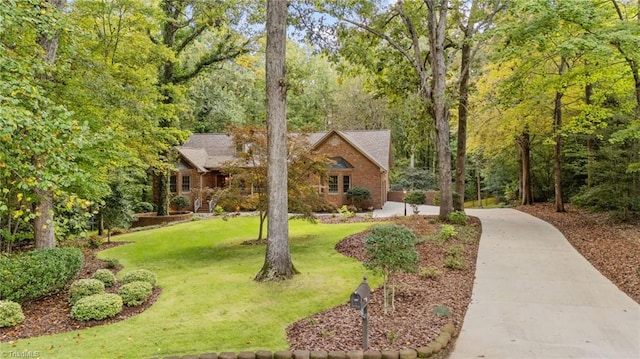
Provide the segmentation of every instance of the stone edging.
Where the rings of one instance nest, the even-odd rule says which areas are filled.
[[[322,350],[316,351],[297,350],[293,351],[278,351],[274,353],[270,351],[263,351],[251,352],[247,351],[238,353],[231,352],[211,353],[207,353],[199,355],[169,356],[164,357],[163,359],[406,359],[427,358],[443,350],[451,341],[456,335],[454,323],[447,323],[442,327],[439,335],[430,343],[425,346],[416,349],[390,350],[377,351],[371,350],[364,351],[358,350],[346,352],[340,351],[326,351]]]

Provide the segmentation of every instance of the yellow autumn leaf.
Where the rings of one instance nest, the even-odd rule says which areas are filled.
[[[23,194],[22,193],[18,193],[16,196],[18,201],[21,201],[23,197]]]

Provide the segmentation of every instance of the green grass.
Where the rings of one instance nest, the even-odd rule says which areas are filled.
[[[255,238],[258,226],[257,217],[240,217],[224,221],[215,219],[188,223],[118,236],[116,240],[134,242],[101,252],[99,258],[117,258],[124,267],[119,276],[134,269],[145,268],[158,273],[158,285],[164,290],[156,303],[140,315],[117,323],[62,334],[26,339],[1,345],[4,351],[37,351],[43,358],[142,358],[156,356],[194,354],[206,352],[270,350],[287,350],[285,330],[287,325],[312,314],[348,301],[350,292],[360,284],[365,270],[361,263],[335,252],[334,246],[338,241],[371,225],[366,223],[323,225],[297,221],[290,222],[290,238],[292,258],[296,267],[301,273],[292,280],[278,283],[256,283],[253,278],[264,262],[265,246],[241,246],[242,241]],[[381,279],[371,276],[372,288],[379,284]]]
[[[497,198],[495,197],[490,197],[488,198],[483,198],[482,201],[482,207],[485,208],[493,208],[500,207],[504,204],[499,203]],[[468,201],[465,201],[465,208],[479,208],[480,202],[477,200],[472,200]]]

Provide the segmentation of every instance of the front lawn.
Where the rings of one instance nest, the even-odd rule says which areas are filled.
[[[264,262],[265,245],[242,246],[243,241],[256,238],[258,217],[240,217],[223,221],[218,219],[186,223],[153,230],[133,233],[116,237],[118,241],[133,242],[100,252],[100,258],[116,258],[125,266],[118,276],[135,269],[146,268],[158,274],[158,285],[164,290],[156,303],[142,314],[118,323],[55,335],[33,338],[2,344],[3,351],[39,353],[40,357],[71,358],[142,358],[156,356],[194,354],[208,352],[270,350],[287,350],[285,330],[287,325],[299,319],[347,301],[351,292],[361,281],[365,270],[360,262],[337,253],[333,248],[336,243],[347,236],[359,232],[368,227],[372,223],[332,224],[312,224],[298,220],[290,222],[291,251],[294,264],[301,274],[291,281],[279,283],[258,283],[252,280]],[[380,282],[372,277],[374,285]]]

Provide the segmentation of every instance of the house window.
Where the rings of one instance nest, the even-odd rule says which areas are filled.
[[[345,169],[354,168],[350,163],[343,158],[341,157],[332,157],[331,159],[332,161],[330,165],[330,168],[337,169]]]
[[[344,177],[343,175],[343,193],[347,193],[350,188],[350,176],[345,175]]]
[[[177,191],[177,176],[173,175],[171,176],[170,177],[170,182],[169,186],[171,194],[172,193],[176,193]]]
[[[329,176],[328,177],[328,192],[331,193],[338,193],[339,186],[338,185],[338,176],[336,175],[331,175]]]
[[[190,190],[190,176],[182,176],[182,192],[189,192]]]

